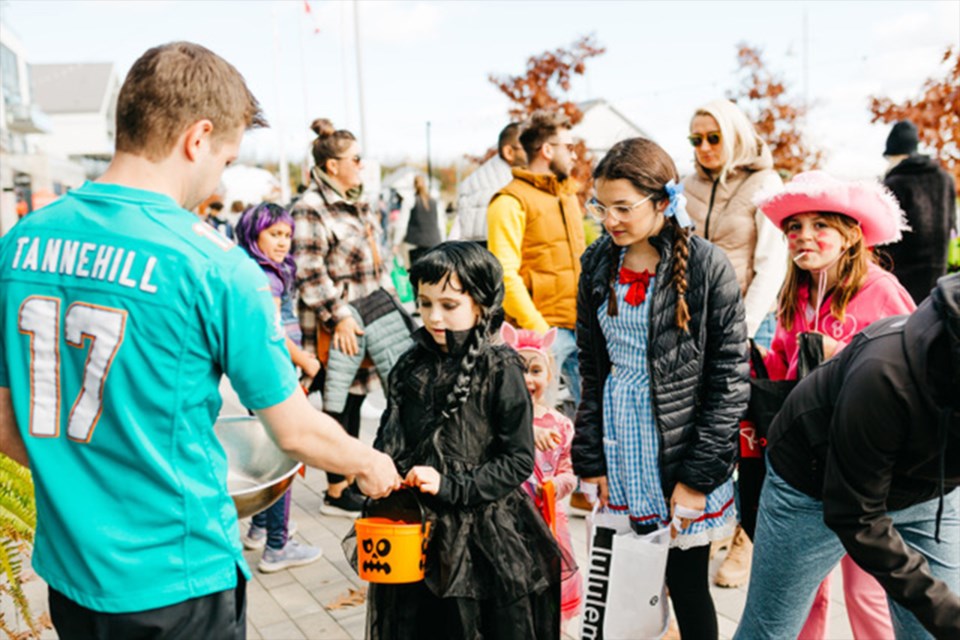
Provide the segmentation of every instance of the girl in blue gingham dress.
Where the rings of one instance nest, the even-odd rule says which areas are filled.
[[[604,301],[597,314],[605,338],[612,366],[604,387],[603,418],[603,446],[608,468],[609,509],[628,511],[632,521],[642,528],[667,526],[671,520],[669,506],[663,493],[659,464],[660,440],[653,411],[648,371],[647,348],[649,329],[650,301],[654,295],[655,277],[650,276],[646,291],[646,299],[637,307],[624,301],[631,284],[616,284],[619,314],[611,317],[607,314],[608,303]],[[730,536],[736,524],[733,494],[733,480],[729,479],[707,496],[704,516],[680,532],[670,545],[684,549],[704,545],[710,541]],[[619,257],[622,265],[624,250]]]
[[[636,138],[618,142],[598,164],[594,173],[596,196],[586,207],[608,233],[591,245],[583,255],[577,302],[577,337],[580,350],[581,399],[576,418],[572,455],[574,470],[584,484],[596,486],[600,503],[630,516],[632,527],[641,533],[669,526],[673,536],[666,563],[665,578],[683,640],[716,640],[719,628],[708,580],[710,541],[731,534],[736,521],[731,478],[736,458],[740,419],[746,408],[749,392],[745,315],[735,272],[721,249],[692,234],[676,169],[671,157],[653,141]]]

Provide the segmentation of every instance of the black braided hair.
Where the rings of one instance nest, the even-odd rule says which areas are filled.
[[[469,343],[461,360],[457,377],[441,414],[443,419],[431,438],[435,451],[440,454],[439,441],[443,425],[451,422],[459,412],[468,398],[473,378],[473,369],[483,349],[496,333],[503,319],[502,304],[504,295],[503,272],[499,262],[490,252],[474,242],[460,241],[452,241],[439,244],[420,257],[410,270],[410,280],[415,289],[422,283],[431,284],[448,283],[452,275],[456,274],[463,292],[472,298],[480,310],[479,318],[469,338]]]

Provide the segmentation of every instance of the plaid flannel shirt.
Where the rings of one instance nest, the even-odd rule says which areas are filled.
[[[382,286],[388,286],[389,277],[375,261],[374,246],[379,246],[380,225],[366,202],[351,203],[316,177],[309,188],[291,210],[295,222],[292,249],[297,268],[298,315],[303,334],[303,348],[309,353],[315,353],[317,346],[316,333],[320,322],[332,331],[337,323],[350,315],[347,303],[369,295]],[[371,371],[362,369],[356,380],[367,390],[366,379],[371,376]]]

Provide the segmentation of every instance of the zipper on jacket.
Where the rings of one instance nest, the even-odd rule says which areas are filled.
[[[664,467],[664,439],[658,415],[658,404],[654,381],[654,373],[651,355],[651,347],[653,343],[654,319],[659,317],[659,311],[656,307],[661,296],[657,295],[658,291],[664,286],[667,263],[664,253],[658,249],[661,255],[657,270],[656,277],[658,281],[655,286],[654,294],[651,299],[649,314],[650,319],[648,329],[646,366],[647,366],[651,401],[657,434],[659,442],[658,455],[658,467],[661,477],[661,489]],[[670,256],[669,250],[665,255]],[[666,496],[668,503],[670,498]]]
[[[708,209],[705,221],[704,238],[709,240],[710,238],[709,234],[712,211],[714,204],[716,191],[719,184],[719,178],[714,180],[711,192],[710,201],[709,199]]]
[[[564,208],[562,198],[558,196],[558,203],[564,228],[565,234],[567,241],[567,245],[569,249],[570,255],[575,272],[577,260],[574,255],[575,250],[572,245],[572,240],[568,226]]]

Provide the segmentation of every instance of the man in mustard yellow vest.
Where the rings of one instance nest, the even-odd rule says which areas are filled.
[[[577,285],[580,274],[580,258],[585,249],[582,212],[576,195],[577,185],[570,177],[575,157],[569,119],[562,113],[540,111],[533,114],[520,136],[520,142],[527,154],[528,168],[512,168],[513,180],[493,197],[487,211],[488,247],[503,265],[505,285],[504,309],[510,321],[521,328],[532,329],[542,333],[555,326],[560,331],[552,349],[556,360],[567,381],[575,402],[580,403],[580,382],[575,335]]]

